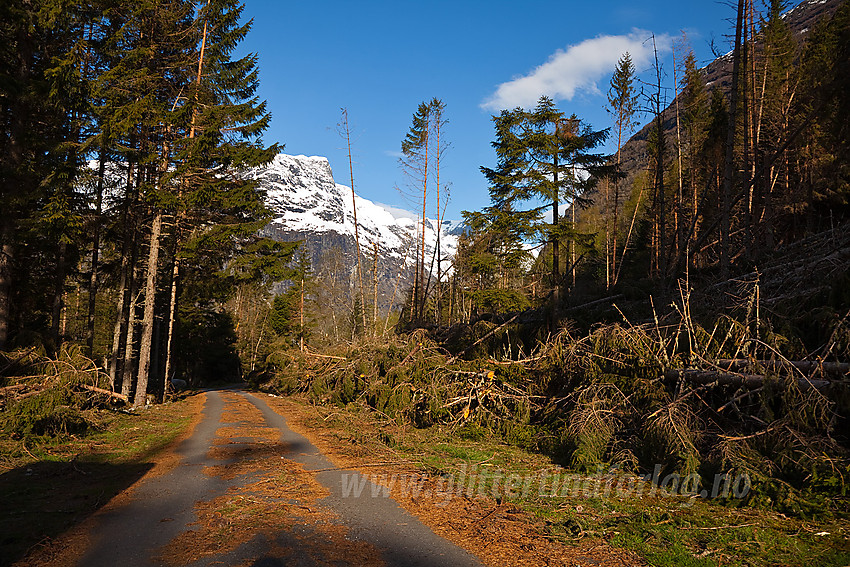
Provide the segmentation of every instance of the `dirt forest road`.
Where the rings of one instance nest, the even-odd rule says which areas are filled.
[[[124,500],[102,512],[89,533],[90,545],[78,564],[91,567],[174,565],[310,566],[315,565],[481,566],[479,559],[434,533],[358,473],[337,469],[311,442],[288,427],[286,419],[266,402],[267,398],[236,390],[206,392],[202,420],[178,448],[179,464],[163,475],[142,480]]]

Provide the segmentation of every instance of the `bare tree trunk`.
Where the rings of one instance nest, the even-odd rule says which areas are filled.
[[[133,300],[133,290],[135,283],[136,235],[134,212],[136,192],[134,188],[134,165],[132,160],[128,165],[125,189],[125,200],[123,215],[123,230],[124,234],[121,257],[121,272],[117,305],[118,316],[115,323],[109,369],[110,382],[115,389],[119,378],[121,379],[121,390],[124,395],[129,395],[131,378],[125,370],[124,362],[127,358],[127,348],[132,349],[132,343],[128,338],[128,332],[133,316],[131,309],[131,304]]]
[[[605,220],[605,274],[606,290],[610,288],[611,284],[611,239],[610,235],[611,231],[611,221],[609,213],[611,209],[610,178],[606,177],[605,181],[604,208],[602,212]]]
[[[722,203],[720,233],[720,262],[722,279],[728,279],[730,270],[730,228],[732,200],[732,188],[734,172],[734,146],[736,130],[741,52],[741,45],[744,5],[746,0],[738,0],[735,43],[733,51],[733,62],[732,83],[725,154],[722,193]]]
[[[59,248],[57,254],[56,271],[54,275],[54,286],[52,307],[51,328],[52,348],[58,353],[63,338],[60,331],[61,317],[64,304],[63,300],[65,280],[67,265],[67,243],[63,241],[59,243]]]
[[[570,269],[572,281],[573,294],[576,286],[576,263],[577,249],[575,236],[572,236],[570,243]],[[571,215],[571,223],[574,231],[576,224],[576,206],[575,197],[574,197],[570,207]]]
[[[742,128],[743,136],[743,161],[742,170],[749,176],[751,157],[752,124],[750,87],[749,62],[752,57],[750,38],[750,20],[751,0],[745,0],[744,17],[742,28],[741,70],[739,76],[740,84],[740,94],[742,98],[743,122]],[[748,260],[753,258],[753,240],[755,233],[755,217],[753,209],[753,184],[750,184],[747,190],[745,233],[745,256]]]
[[[440,180],[441,160],[444,150],[441,146],[441,138],[443,122],[441,106],[436,104],[434,108],[436,112],[434,127],[436,138],[436,149],[434,154],[435,170],[436,194],[436,249],[437,269],[436,292],[436,319],[438,325],[442,320],[442,299],[441,238],[442,226],[441,205],[441,189]],[[442,215],[445,215],[444,209]]]
[[[619,177],[615,177],[614,181],[613,200],[612,231],[611,271],[612,275],[612,285],[616,285],[619,272],[617,262],[618,230],[618,216],[619,194]],[[618,147],[616,157],[617,171],[619,174],[621,163],[621,155],[623,131],[622,120],[618,120]]]
[[[122,385],[121,390],[122,394],[128,396],[132,393],[135,375],[134,368],[134,364],[137,359],[135,355],[135,336],[137,320],[137,290],[139,278],[136,273],[136,254],[134,249],[133,254],[129,286],[126,299],[127,307],[124,337],[123,360],[121,367],[122,379]]]
[[[756,86],[757,82],[756,49],[755,10],[753,0],[749,0],[749,35],[750,39],[749,56],[750,71],[749,76],[749,92],[748,99],[750,154],[750,168],[748,175],[752,180],[756,176],[759,151],[759,142],[760,116],[757,116],[757,97]],[[761,249],[761,213],[758,208],[763,204],[758,190],[760,185],[757,179],[749,188],[751,207],[751,222],[753,235],[751,242],[755,258],[760,253]]]
[[[423,196],[421,245],[420,254],[420,263],[419,284],[420,294],[417,319],[420,323],[424,317],[425,305],[426,301],[424,285],[425,249],[425,229],[427,200],[428,168],[428,157],[429,143],[428,126],[426,126],[424,157]]]
[[[678,172],[678,199],[676,209],[676,232],[677,236],[675,257],[677,261],[681,254],[681,250],[684,246],[684,198],[682,161],[680,115],[679,96],[677,70],[674,49],[673,58],[674,86],[674,93],[676,104],[676,126],[677,148]],[[673,270],[677,270],[677,266],[673,265]]]
[[[145,291],[145,303],[142,324],[142,331],[139,356],[139,367],[137,377],[136,390],[134,398],[134,408],[145,406],[150,371],[151,351],[153,334],[156,299],[157,271],[162,223],[162,213],[157,211],[152,223],[147,267],[147,273]]]
[[[11,308],[11,293],[13,250],[12,240],[13,236],[13,228],[12,219],[4,214],[0,216],[0,350],[4,349],[8,341],[10,325]]]
[[[61,321],[64,308],[65,282],[67,273],[68,247],[66,228],[63,228],[57,253],[56,269],[54,275],[54,290],[53,297],[51,329],[52,348],[58,353],[64,338],[61,328]],[[73,191],[74,173],[69,173],[67,180],[56,189],[70,207],[71,195]],[[67,134],[69,140],[78,141],[80,137],[77,112],[73,112],[71,118],[72,127]],[[75,172],[77,167],[77,152],[73,144],[66,157],[66,166],[70,172]]]
[[[666,199],[664,183],[664,141],[662,99],[661,70],[655,45],[655,39],[653,35],[653,45],[655,56],[655,68],[657,77],[655,107],[655,117],[657,133],[657,151],[655,167],[655,188],[658,208],[657,213],[657,265],[658,273],[662,281],[666,280],[667,273],[666,256]]]
[[[92,241],[91,270],[89,286],[87,326],[87,344],[89,355],[92,355],[94,348],[95,332],[96,300],[98,289],[98,276],[101,220],[106,158],[106,143],[103,142],[100,149],[96,195],[96,205]]]
[[[166,342],[165,365],[162,390],[162,401],[164,401],[168,388],[172,363],[173,337],[177,308],[178,290],[180,263],[178,255],[180,248],[180,226],[182,214],[182,209],[174,218],[174,261],[171,280],[171,289],[169,307],[169,312]],[[208,30],[208,22],[205,18],[199,53],[199,59],[195,81],[197,87],[199,88],[201,84],[203,67]],[[192,114],[190,126],[189,139],[194,139],[196,131],[197,109]],[[197,90],[194,100],[197,104]],[[207,0],[206,6],[209,6],[209,0]]]
[[[552,257],[552,277],[554,289],[554,303],[556,310],[561,302],[560,294],[560,245],[558,232],[559,222],[559,195],[557,189],[558,186],[559,146],[553,156],[553,186],[556,187],[552,205],[553,209],[552,216],[553,220]],[[556,133],[560,125],[556,123]]]
[[[175,249],[174,260],[171,279],[168,324],[166,342],[166,355],[164,375],[163,380],[162,401],[164,401],[167,392],[171,374],[173,361],[173,342],[176,316],[179,278],[180,270],[180,261],[177,255],[177,249],[178,245],[175,240]]]
[[[368,326],[367,323],[365,303],[365,295],[363,285],[361,251],[359,235],[359,228],[357,216],[357,210],[353,169],[353,163],[351,150],[350,129],[347,108],[341,109],[342,115],[341,129],[346,141],[349,163],[352,203],[354,219],[355,238],[357,261],[357,271],[359,290],[362,308],[362,321],[364,333]]]
[[[373,301],[373,334],[377,335],[378,319],[378,279],[377,275],[378,261],[378,243],[374,241],[374,253],[373,276],[373,286],[374,290]]]

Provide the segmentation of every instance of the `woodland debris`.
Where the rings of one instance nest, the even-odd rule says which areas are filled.
[[[13,359],[7,361],[7,364],[0,369],[0,376],[4,373],[10,368],[34,352],[36,351],[36,347],[31,347]]]
[[[614,295],[575,306],[564,309],[565,312],[569,312],[578,310],[594,306],[600,304],[613,302],[613,301],[624,297],[624,294],[618,294]]]
[[[128,397],[125,395],[101,388],[93,386],[86,384],[80,384],[81,387],[87,390],[109,396],[109,397],[119,399],[125,402],[125,403],[129,403]]]
[[[306,355],[309,356],[321,358],[325,358],[345,361],[348,358],[338,356],[321,354],[312,352],[305,348],[302,352]]]
[[[820,371],[824,373],[844,375],[850,374],[850,363],[846,363],[811,361],[788,361],[766,360],[731,359],[716,360],[715,364],[723,370],[735,372],[751,369],[756,367],[772,372],[786,372],[792,367],[804,373],[812,373],[816,371]]]
[[[668,379],[683,379],[691,383],[703,385],[711,384],[741,386],[749,388],[759,388],[764,382],[766,377],[762,375],[734,373],[691,369],[674,369],[665,371],[663,375]],[[826,380],[801,377],[796,380],[801,389],[815,388],[819,389],[827,387],[833,382]]]

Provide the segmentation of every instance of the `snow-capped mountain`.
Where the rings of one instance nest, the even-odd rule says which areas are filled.
[[[265,235],[281,240],[301,240],[313,259],[314,272],[320,265],[324,254],[334,247],[342,252],[348,260],[347,265],[351,271],[356,266],[354,207],[350,188],[335,182],[329,162],[325,157],[295,156],[280,154],[267,166],[250,170],[244,176],[257,180],[267,196],[267,203],[274,215],[274,219],[264,230]],[[371,277],[374,267],[376,243],[379,286],[390,285],[400,276],[402,282],[408,282],[416,253],[417,220],[396,216],[384,207],[360,196],[355,196],[356,212],[364,270]],[[440,239],[441,259],[441,272],[446,272],[454,255],[462,228],[459,223],[445,220],[442,224]],[[426,266],[430,265],[437,239],[435,219],[425,219]],[[436,275],[437,267],[434,259],[432,272]]]

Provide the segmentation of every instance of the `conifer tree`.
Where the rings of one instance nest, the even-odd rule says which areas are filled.
[[[532,224],[541,221],[539,211],[512,211],[510,203],[502,207],[491,206],[480,212],[463,212],[465,223],[468,229],[460,240],[454,262],[457,277],[466,291],[463,296],[469,300],[471,315],[489,312],[495,313],[522,310],[530,305],[529,297],[522,291],[524,272],[532,258],[525,244],[536,232]]]
[[[525,233],[533,230],[545,242],[550,243],[552,251],[551,287],[555,290],[556,306],[558,301],[557,290],[561,285],[560,258],[560,243],[566,239],[573,243],[579,239],[574,224],[561,222],[559,211],[561,200],[569,201],[572,208],[582,207],[583,195],[593,188],[596,179],[611,170],[604,166],[605,155],[590,153],[606,139],[609,130],[594,131],[574,115],[568,118],[546,97],[541,97],[534,111],[529,112],[522,109],[506,110],[494,118],[496,139],[492,144],[496,151],[497,167],[493,169],[482,166],[481,170],[490,183],[490,195],[494,210],[511,210],[516,222],[526,224],[518,232]],[[552,223],[543,223],[537,220],[547,207],[552,207]]]
[[[0,8],[0,131],[0,236],[0,349],[5,348],[15,327],[32,326],[41,330],[46,343],[55,347],[59,339],[58,325],[67,267],[73,263],[73,248],[80,220],[80,202],[74,185],[81,158],[78,145],[86,114],[87,100],[83,82],[77,68],[84,25],[83,15],[74,5],[56,0],[40,0],[31,2],[5,2]],[[44,314],[51,324],[40,329]],[[42,297],[53,298],[48,309]]]
[[[784,141],[790,131],[794,101],[797,91],[793,62],[797,56],[797,49],[787,23],[782,15],[786,7],[782,0],[771,0],[767,16],[761,28],[762,48],[762,81],[756,113],[753,146],[758,149],[753,158],[754,162],[753,171],[757,170],[759,155],[771,155]],[[761,172],[760,178],[754,180],[754,187],[750,189],[755,193],[756,207],[752,214],[753,229],[757,234],[764,233],[764,245],[770,250],[774,245],[774,226],[775,208],[792,205],[794,189],[788,181],[788,162],[787,158],[777,161],[775,166]]]
[[[614,123],[614,130],[617,140],[616,166],[617,170],[613,176],[613,190],[610,203],[611,213],[610,258],[606,258],[606,267],[610,263],[611,284],[616,284],[618,236],[620,189],[620,178],[619,171],[621,164],[621,151],[625,136],[630,134],[634,126],[634,117],[637,111],[638,94],[635,85],[635,70],[629,53],[627,51],[618,62],[611,80],[610,87],[607,95],[608,101],[607,111],[613,115]]]
[[[432,116],[431,125],[434,142],[433,160],[435,177],[436,209],[436,241],[435,250],[437,270],[436,281],[436,309],[437,323],[441,323],[442,311],[442,261],[441,238],[443,218],[445,211],[445,207],[441,207],[441,189],[442,191],[442,198],[448,201],[448,192],[445,185],[441,185],[441,164],[448,147],[445,137],[445,128],[449,121],[445,117],[445,103],[435,97],[429,103]]]
[[[422,208],[418,250],[416,255],[413,293],[412,298],[412,317],[415,322],[421,321],[424,315],[425,297],[425,227],[427,211],[427,203],[429,170],[429,138],[431,126],[431,106],[427,103],[421,102],[412,118],[412,124],[401,145],[403,156],[400,160],[400,164],[411,181],[412,185],[422,187],[422,196],[421,200]]]
[[[684,133],[684,139],[687,177],[692,195],[693,216],[697,214],[698,185],[700,180],[698,176],[699,160],[699,155],[704,143],[708,117],[708,94],[702,72],[697,66],[696,59],[691,49],[684,58],[684,71],[681,83],[681,91],[682,125]]]

